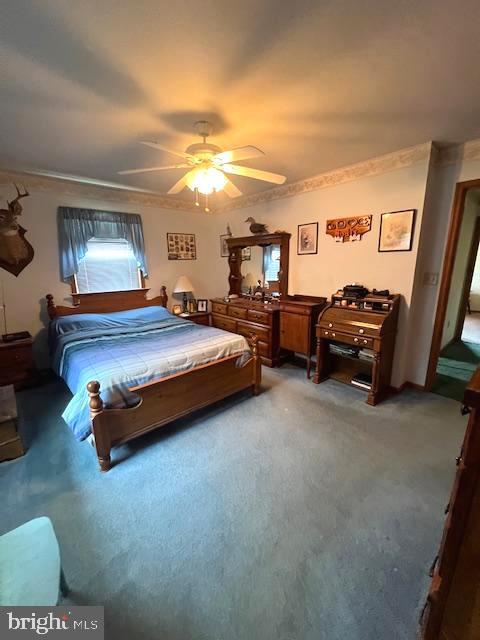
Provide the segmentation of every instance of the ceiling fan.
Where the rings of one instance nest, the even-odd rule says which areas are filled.
[[[286,176],[231,163],[265,155],[261,150],[253,146],[246,146],[224,151],[220,147],[206,142],[207,137],[211,136],[213,129],[212,124],[207,121],[199,121],[194,124],[197,134],[203,138],[203,142],[190,145],[184,152],[169,149],[155,142],[141,141],[141,144],[176,155],[184,159],[183,163],[171,165],[119,171],[120,175],[138,174],[173,169],[190,169],[169,189],[168,194],[177,194],[187,187],[195,193],[195,204],[199,206],[198,193],[205,195],[205,211],[209,211],[208,204],[208,196],[215,192],[223,190],[228,196],[233,198],[242,195],[241,191],[236,187],[226,174],[232,174],[265,181],[276,184],[284,184]]]

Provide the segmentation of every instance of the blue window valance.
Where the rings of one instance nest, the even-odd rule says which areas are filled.
[[[60,253],[60,268],[62,280],[67,281],[78,271],[79,263],[86,254],[88,241],[93,238],[121,238],[127,240],[130,244],[138,265],[144,276],[148,276],[141,217],[137,214],[122,213],[65,207],[58,207],[58,225]]]

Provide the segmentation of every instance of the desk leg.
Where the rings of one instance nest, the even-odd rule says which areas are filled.
[[[313,381],[316,385],[328,378],[328,353],[329,345],[328,341],[322,339],[322,338],[317,337],[316,356],[316,365]]]

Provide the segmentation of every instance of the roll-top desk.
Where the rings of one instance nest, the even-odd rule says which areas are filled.
[[[320,313],[316,328],[317,346],[317,362],[313,381],[318,384],[329,377],[351,385],[352,379],[360,373],[371,379],[370,388],[366,389],[368,393],[367,403],[374,406],[389,393],[394,352],[400,298],[397,294],[385,298],[366,297],[357,301],[354,308],[340,305],[333,302]],[[344,354],[335,353],[335,348],[339,346],[355,347],[352,351],[357,355],[346,355],[347,349]],[[362,308],[365,302],[369,309]],[[362,358],[364,354],[372,357]]]

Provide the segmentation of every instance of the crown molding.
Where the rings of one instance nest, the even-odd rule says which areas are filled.
[[[353,164],[309,178],[270,189],[248,196],[239,197],[223,206],[217,208],[217,212],[224,212],[239,208],[243,208],[278,199],[295,196],[313,191],[331,187],[363,178],[374,176],[411,166],[415,164],[429,159],[431,155],[432,143],[428,142]]]
[[[474,139],[461,144],[440,148],[436,158],[435,165],[440,167],[455,164],[466,161],[480,161],[480,139]]]
[[[49,174],[42,172],[30,172],[6,170],[0,170],[0,185],[15,183],[25,184],[31,190],[49,193],[50,192],[67,196],[86,198],[108,202],[117,202],[136,205],[140,205],[192,212],[198,212],[198,207],[195,207],[193,202],[161,195],[151,191],[134,189],[130,187],[86,179],[73,176],[66,176],[59,174]]]

